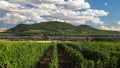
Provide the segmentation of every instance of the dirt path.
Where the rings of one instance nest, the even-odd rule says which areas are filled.
[[[49,68],[48,63],[50,62],[50,58],[52,55],[53,51],[53,47],[51,46],[46,52],[42,59],[40,61],[37,65],[36,68]]]
[[[57,48],[58,50],[58,58],[59,64],[59,68],[77,68],[71,59],[65,51],[64,48],[62,48],[59,44]]]

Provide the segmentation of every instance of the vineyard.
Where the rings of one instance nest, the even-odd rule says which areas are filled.
[[[45,43],[33,42],[29,42],[11,41],[0,41],[0,68],[119,68],[120,66],[120,42],[85,42],[70,42],[52,43]]]

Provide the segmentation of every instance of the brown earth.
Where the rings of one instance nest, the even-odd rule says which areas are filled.
[[[53,51],[53,47],[51,46],[46,52],[43,57],[40,61],[39,63],[38,61],[36,68],[49,68],[48,63],[49,65],[50,59],[51,55],[52,56]]]
[[[57,47],[58,51],[58,58],[59,64],[59,68],[78,68],[76,66],[70,57],[65,51],[64,48],[63,48],[60,46]]]

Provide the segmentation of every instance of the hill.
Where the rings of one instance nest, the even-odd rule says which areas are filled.
[[[42,35],[47,36],[115,36],[119,35],[119,32],[115,31],[100,30],[92,27],[88,25],[85,25],[75,26],[71,24],[63,22],[53,21],[49,21],[51,22],[45,22],[34,24],[20,24],[15,27],[8,30],[7,33],[14,35],[35,35],[44,36]]]
[[[2,29],[1,27],[0,32],[4,32],[8,29],[3,28]]]

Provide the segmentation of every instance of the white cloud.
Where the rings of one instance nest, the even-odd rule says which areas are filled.
[[[18,4],[13,4],[6,1],[0,1],[0,11],[4,11],[2,12],[6,11],[4,12],[9,12],[15,9],[20,5]]]
[[[85,11],[80,13],[83,15],[90,16],[97,16],[95,17],[100,16],[107,16],[108,14],[108,12],[106,12],[103,10],[96,10],[88,9]]]
[[[31,23],[36,22],[51,21],[55,21],[55,20],[59,21],[63,21],[68,22],[75,25],[81,24],[85,24],[88,21],[90,21],[96,24],[103,24],[104,22],[100,20],[99,16],[107,16],[108,14],[108,12],[106,12],[103,10],[99,10],[95,9],[97,10],[90,9],[90,4],[84,0],[71,0],[67,1],[61,0],[13,0],[3,1],[4,0],[0,1],[0,6],[3,6],[1,7],[0,8],[0,12],[4,12],[7,14],[4,17],[0,18],[0,21],[2,21],[6,23],[13,24],[17,24],[15,23],[21,22],[25,23],[25,22],[29,23],[29,22]],[[25,4],[29,4],[35,7],[30,8],[26,8],[28,7],[23,5],[27,5]],[[73,10],[82,10],[80,9],[85,9],[85,11],[77,11],[77,12]],[[56,4],[63,5],[61,6],[56,6]]]
[[[64,3],[64,0],[9,0],[9,2],[14,3],[23,4],[27,3],[38,4],[44,3],[45,4],[49,4],[60,3]]]
[[[113,26],[110,27],[103,25],[100,27],[100,29],[105,30],[109,30],[116,31],[120,31],[120,27],[115,27]],[[120,21],[113,21],[118,24],[118,26],[120,25]]]
[[[105,13],[104,14],[101,13],[100,15],[100,13],[101,11],[100,12],[98,10],[96,10],[97,12],[92,12],[93,13],[93,15],[89,15],[90,13],[86,11],[84,14],[83,12],[79,12],[78,13],[71,10],[71,11],[70,10],[56,10],[57,11],[51,12],[52,16],[54,16],[55,18],[58,18],[65,21],[75,24],[76,23],[82,24],[88,21],[90,21],[96,24],[102,24],[105,23],[98,18],[97,16],[104,16],[104,15],[107,15],[107,13],[106,14]],[[94,11],[94,10],[93,10]],[[103,11],[102,12],[103,12]],[[98,13],[97,13],[98,12]]]
[[[46,4],[42,4],[40,5],[36,5],[38,6],[40,10],[49,10],[56,9],[58,8],[54,5],[56,4],[48,4],[50,5]]]
[[[117,24],[120,25],[120,21],[118,21]]]
[[[70,0],[66,2],[66,8],[69,9],[74,10],[79,9],[83,9],[90,8],[90,7],[89,3],[88,3],[83,0]]]
[[[110,28],[106,26],[102,25],[100,28],[100,29],[105,30],[110,30]]]
[[[19,22],[19,21],[23,21],[27,18],[26,17],[16,13],[12,14],[7,13],[5,17],[1,18],[0,20],[5,21],[3,22],[8,23],[11,24],[9,23],[15,24]]]
[[[90,20],[92,21],[92,22],[96,24],[103,24],[105,23],[98,18],[94,18]]]
[[[49,3],[47,4],[56,3],[64,3],[64,0],[41,0],[42,3]]]
[[[8,2],[16,4],[24,4],[29,3],[40,4],[42,2],[39,0],[8,0]]]
[[[107,3],[106,1],[104,4],[105,6],[109,4]]]
[[[120,27],[109,27],[102,25],[100,28],[100,29],[105,30],[109,30],[116,31],[120,31]]]

